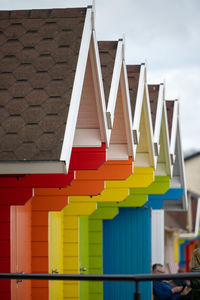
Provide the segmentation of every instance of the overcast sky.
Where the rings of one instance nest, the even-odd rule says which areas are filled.
[[[157,0],[95,0],[96,12],[96,32],[98,40],[111,40],[125,37],[125,56],[127,64],[147,63],[149,83],[159,83],[164,81],[166,85],[166,99],[172,99],[179,98],[181,107],[181,123],[183,148],[185,152],[192,150],[200,150],[200,121],[199,117],[200,107],[200,0],[169,0],[165,1]],[[91,3],[91,0],[12,0],[0,0],[0,9],[24,9],[84,6]]]

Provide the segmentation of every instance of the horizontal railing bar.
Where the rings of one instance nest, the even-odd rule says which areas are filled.
[[[192,273],[188,273],[166,274],[101,274],[64,274],[32,273],[0,273],[0,279],[12,279],[33,280],[58,280],[91,281],[144,281],[161,280],[184,279],[200,278],[200,272],[194,272]]]

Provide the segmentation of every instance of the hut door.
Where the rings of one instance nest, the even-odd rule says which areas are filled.
[[[80,223],[79,242],[79,254],[80,252],[79,261],[80,273],[83,274],[88,274],[88,266],[89,268],[88,261],[89,256],[88,251],[88,216],[81,216],[80,219]],[[83,300],[88,299],[89,285],[90,284],[86,281],[81,281],[80,284],[80,300]]]
[[[11,272],[15,273],[22,272],[27,273],[31,273],[31,200],[23,206],[11,206]],[[25,280],[21,281],[11,280],[11,300],[19,300],[23,299],[30,300],[31,298],[31,280]]]
[[[136,208],[119,208],[119,214],[112,220],[103,220],[103,264],[104,274],[135,274],[150,273],[151,269],[151,208],[138,207]],[[103,289],[104,295],[103,299],[108,300],[112,299],[119,300],[124,299],[128,300],[133,299],[133,295],[135,292],[135,288],[133,283],[125,282],[104,282]],[[141,300],[151,300],[151,283],[147,282],[142,282],[140,285],[140,291],[142,295]]]
[[[56,274],[62,274],[63,272],[63,221],[62,212],[49,212],[49,273]],[[52,300],[62,300],[63,298],[63,281],[50,281],[49,284],[49,299]]]

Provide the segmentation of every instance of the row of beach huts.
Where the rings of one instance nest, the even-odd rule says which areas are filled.
[[[97,42],[94,27],[95,19],[93,7],[82,8],[48,9],[9,11],[0,11],[0,273],[107,274],[135,274],[150,273],[153,262],[165,264],[169,272],[176,272],[179,266],[189,270],[189,263],[193,249],[198,246],[199,215],[198,190],[193,189],[192,185],[195,180],[191,179],[190,191],[187,193],[181,135],[179,109],[179,100],[165,98],[165,83],[149,84],[146,64],[127,65],[124,56],[124,40]],[[7,300],[63,300],[108,300],[133,299],[135,288],[134,283],[118,282],[95,282],[28,280],[4,280],[0,279],[0,299]],[[152,299],[151,282],[144,282],[139,285],[143,300]],[[190,181],[192,170],[197,167],[198,154],[188,158],[186,162]]]

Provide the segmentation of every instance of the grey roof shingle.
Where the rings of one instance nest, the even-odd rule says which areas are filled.
[[[128,65],[127,66],[128,83],[129,85],[130,101],[131,105],[132,117],[134,118],[135,107],[136,105],[136,101],[138,89],[139,79],[141,67],[141,65]]]
[[[160,85],[150,84],[149,83],[148,88],[149,96],[151,112],[152,119],[153,131],[155,128],[156,114],[158,102],[159,89]]]
[[[169,139],[171,140],[172,123],[173,118],[174,106],[174,101],[166,100],[167,117],[168,123]]]
[[[104,87],[105,97],[106,106],[108,105],[108,101],[110,90],[113,73],[114,66],[117,48],[118,42],[116,41],[99,41],[98,44],[100,59],[102,75],[103,83]]]
[[[72,8],[68,9],[27,10],[21,11],[0,11],[0,129],[0,161],[19,161],[26,160],[30,161],[49,160],[59,160],[64,136],[65,126],[67,119],[75,73],[86,14],[86,8]]]

